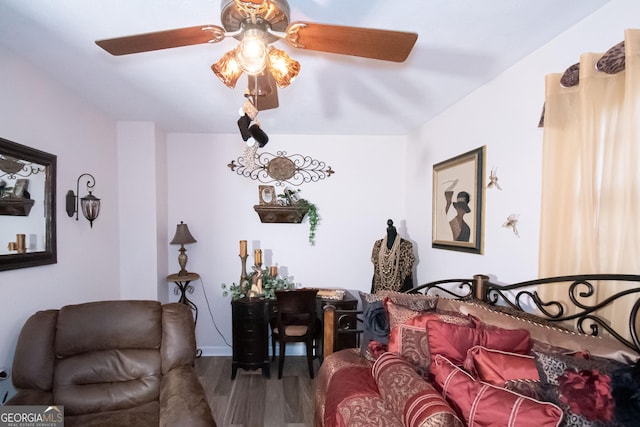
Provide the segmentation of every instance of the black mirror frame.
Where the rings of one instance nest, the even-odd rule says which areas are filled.
[[[19,159],[39,164],[45,167],[45,187],[46,237],[45,250],[36,252],[0,255],[0,271],[31,267],[42,265],[57,263],[56,218],[56,188],[57,166],[57,156],[23,145],[8,140],[0,137],[0,153]]]

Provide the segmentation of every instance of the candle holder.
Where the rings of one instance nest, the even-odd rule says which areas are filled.
[[[246,262],[248,257],[247,253],[243,255],[239,255],[239,256],[241,260],[241,269],[240,286],[243,286],[244,281],[247,279]]]

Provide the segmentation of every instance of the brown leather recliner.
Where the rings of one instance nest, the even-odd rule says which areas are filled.
[[[56,405],[64,407],[65,426],[121,426],[132,427],[145,426],[187,427],[216,426],[203,389],[194,371],[196,348],[193,317],[190,308],[178,303],[162,304],[156,301],[122,301],[94,302],[65,306],[58,310],[38,311],[27,320],[19,336],[13,363],[12,380],[17,393],[5,404],[10,405]]]

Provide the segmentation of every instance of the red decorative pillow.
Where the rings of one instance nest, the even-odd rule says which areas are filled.
[[[486,348],[482,346],[474,346],[468,350],[466,359],[463,365],[466,370],[477,378],[481,380],[500,387],[504,387],[506,382],[516,380],[532,380],[539,381],[540,379],[536,365],[536,361],[533,356],[514,353],[498,350]]]
[[[431,352],[429,346],[426,328],[427,321],[432,320],[438,320],[443,322],[470,326],[474,323],[466,317],[430,312],[418,314],[400,323],[396,323],[391,329],[389,337],[388,351],[398,354],[413,365],[420,373],[424,378],[428,377],[429,366],[431,363]],[[391,302],[386,302],[392,311],[396,311],[397,307]]]
[[[464,425],[446,401],[432,385],[421,378],[410,365],[399,356],[388,352],[380,356],[373,365],[372,372],[380,394],[383,398],[386,406],[395,414],[397,418],[402,420],[404,426],[411,427],[420,427],[432,425],[458,427],[463,427]]]
[[[479,319],[482,325],[488,326],[492,325],[498,327],[512,329],[526,329],[530,332],[532,340],[573,351],[588,351],[591,355],[614,359],[624,363],[633,363],[638,357],[638,353],[616,340],[609,337],[587,335],[551,327],[546,324],[538,324],[528,317],[520,317],[496,311],[492,308],[475,302],[463,301],[444,298],[440,298],[438,302],[437,311],[445,310],[450,311],[456,311],[463,315],[469,315]]]
[[[559,426],[563,416],[562,410],[557,406],[551,403],[539,401],[516,393],[475,379],[469,374],[441,355],[435,355],[432,367],[436,386],[451,405],[464,419],[467,425],[490,426],[545,427]]]
[[[462,365],[470,348],[477,345],[498,350],[502,350],[522,354],[527,354],[531,348],[530,335],[528,331],[523,329],[505,329],[494,327],[489,328],[464,326],[445,323],[437,320],[428,320],[427,324],[428,340],[431,354],[441,354],[457,365]]]

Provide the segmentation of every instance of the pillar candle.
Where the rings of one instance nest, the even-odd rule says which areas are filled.
[[[254,253],[255,264],[262,264],[262,253],[261,249],[256,249]]]
[[[276,266],[271,266],[270,269],[270,274],[272,277],[276,277],[278,273],[278,267]]]
[[[247,256],[247,241],[245,240],[240,240],[240,256],[242,257]]]

